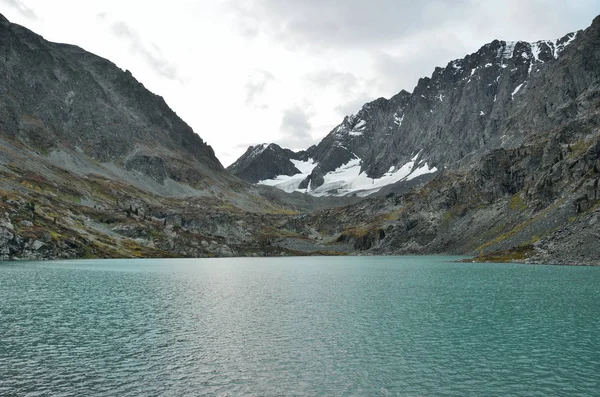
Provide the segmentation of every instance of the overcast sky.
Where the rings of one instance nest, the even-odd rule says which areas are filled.
[[[403,89],[411,92],[419,77],[430,76],[435,66],[444,66],[452,59],[461,58],[494,39],[533,41],[558,38],[569,32],[586,28],[600,11],[600,0],[244,0],[180,0],[158,1],[124,0],[0,0],[0,12],[13,22],[26,26],[50,40],[78,45],[127,69],[150,90],[164,97],[168,104],[212,147],[225,167],[244,152],[248,145],[271,141],[298,150],[317,142],[348,114],[356,113],[365,102],[382,96],[388,98]]]

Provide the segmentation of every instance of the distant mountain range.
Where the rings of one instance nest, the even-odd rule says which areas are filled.
[[[248,148],[245,154],[227,169],[248,182],[275,186],[285,191],[305,192],[316,196],[357,194],[364,197],[390,185],[400,186],[418,177],[423,181],[429,180],[437,171],[448,167],[454,168],[465,161],[473,161],[487,151],[501,147],[513,147],[522,143],[527,131],[512,128],[513,118],[523,104],[532,100],[528,94],[537,81],[543,79],[549,67],[560,59],[562,53],[583,32],[573,32],[557,40],[539,41],[534,43],[494,41],[462,59],[452,61],[444,68],[436,68],[431,77],[421,78],[412,93],[402,91],[389,99],[381,98],[364,105],[357,114],[348,116],[317,145],[296,153],[273,144],[263,144]],[[544,128],[551,125],[547,122],[533,128]],[[536,120],[547,114],[536,114]]]
[[[164,101],[115,64],[74,46],[52,43],[0,15],[0,260],[27,259],[147,257],[196,257],[377,254],[458,254],[476,256],[479,261],[600,265],[600,16],[588,28],[557,40],[532,43],[495,41],[420,80],[412,93],[403,91],[389,99],[382,98],[364,105],[356,115],[348,116],[318,144],[298,153],[269,143],[252,147],[226,171],[210,148]]]

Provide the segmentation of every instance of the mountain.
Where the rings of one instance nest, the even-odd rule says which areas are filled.
[[[355,115],[346,117],[320,144],[296,153],[268,143],[253,147],[229,169],[260,184],[250,184],[224,170],[209,147],[161,99],[111,62],[69,45],[51,43],[0,16],[0,249],[0,260],[117,257],[188,257],[387,254],[459,254],[473,256],[479,261],[600,265],[600,16],[586,29],[553,42],[523,43],[492,42],[476,53],[435,71],[431,78],[421,79],[412,94],[404,91],[393,97],[368,103]],[[289,194],[268,184],[296,191]]]
[[[270,220],[294,212],[284,204],[285,197],[276,197],[277,203],[264,199],[264,190],[253,187],[225,171],[212,149],[182,120],[172,111],[161,97],[150,92],[127,71],[123,71],[111,62],[75,46],[48,42],[42,37],[0,16],[0,259],[147,256],[227,256],[266,251],[257,241],[262,229],[270,225]]]
[[[531,43],[495,40],[462,59],[452,61],[444,68],[436,68],[431,77],[421,78],[412,93],[402,91],[389,99],[380,98],[364,105],[356,115],[348,116],[314,148],[309,149],[308,161],[313,167],[298,171],[292,176],[289,172],[279,174],[263,163],[250,180],[234,166],[228,170],[252,183],[259,182],[276,186],[288,191],[303,191],[315,195],[344,195],[351,194],[368,195],[388,185],[406,183],[417,177],[427,181],[438,170],[457,166],[462,161],[471,161],[492,148],[517,146],[524,140],[524,131],[515,131],[508,122],[509,116],[518,110],[520,99],[550,66],[558,61],[566,48],[572,44],[582,32],[574,32],[556,40]],[[244,163],[246,169],[253,169],[258,160],[249,149],[236,163]],[[296,155],[289,152],[289,159]],[[510,136],[505,133],[511,129]]]
[[[439,166],[455,156],[455,161],[442,169],[425,185],[403,194],[393,194],[364,200],[354,205],[317,212],[289,222],[287,227],[296,232],[321,236],[330,249],[349,249],[374,254],[416,254],[447,253],[477,255],[476,260],[493,262],[522,261],[535,263],[600,265],[600,91],[600,15],[589,28],[557,43],[570,43],[561,51],[552,52],[552,57],[527,68],[527,79],[522,83],[517,79],[515,89],[503,91],[506,112],[495,123],[499,130],[476,146],[472,152],[460,155],[442,150],[428,154],[426,159]],[[492,123],[473,137],[457,132],[457,138],[439,136],[448,146],[456,139],[458,144],[465,147],[495,128]],[[463,98],[464,108],[457,105],[455,119],[460,120],[471,117],[471,113],[463,114],[469,98]],[[423,145],[423,157],[430,145],[436,146],[437,140]],[[488,143],[496,139],[500,142],[494,147]],[[469,109],[477,109],[484,104],[474,104]],[[500,93],[495,102],[502,101]],[[520,56],[524,65],[527,58]],[[468,79],[461,84],[469,85]]]
[[[162,98],[149,92],[128,72],[124,72],[111,62],[87,52],[75,46],[51,43],[21,26],[10,24],[3,16],[0,20],[0,66],[3,72],[0,76],[0,94],[3,105],[0,109],[0,137],[47,155],[50,160],[59,163],[75,162],[83,157],[100,163],[121,162],[125,170],[141,173],[161,185],[167,180],[181,182],[198,183],[215,173],[224,175],[222,166],[209,146],[169,108]]]
[[[276,144],[272,143],[270,144],[262,144],[249,147],[243,156],[227,168],[230,172],[243,179],[251,183],[257,183],[262,180],[275,178],[280,175],[285,176],[291,176],[302,173],[301,169],[304,169],[303,164],[307,162],[310,157],[314,147],[312,147],[305,151],[295,152],[289,149],[284,149]]]

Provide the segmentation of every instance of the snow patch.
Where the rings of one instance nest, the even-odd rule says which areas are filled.
[[[571,42],[577,37],[577,33],[579,32],[574,32],[569,38],[567,42],[565,42],[562,46],[562,50],[564,50],[567,46],[571,44]]]
[[[423,165],[413,170],[410,175],[406,178],[406,182],[414,179],[420,176],[428,174],[437,172],[437,168],[436,167],[432,167],[430,168],[427,163],[424,163]]]
[[[554,48],[553,53],[554,57],[557,59],[567,46],[571,44],[572,41],[576,38],[577,34],[577,32],[573,32],[575,33],[572,33],[568,40],[564,43],[560,44],[559,45],[558,40],[555,40],[553,44],[552,42]]]
[[[536,62],[543,62],[539,57],[541,50],[540,46],[539,46],[541,42],[531,43],[531,49],[533,57]]]
[[[290,160],[299,171],[304,174],[310,174],[312,171],[316,166],[317,165],[311,157],[308,161],[294,160]]]
[[[324,176],[324,184],[309,193],[316,196],[325,196],[331,191],[335,191],[334,195],[342,196],[354,193],[362,197],[376,192],[388,185],[401,181],[409,181],[419,176],[431,173],[436,172],[437,168],[428,166],[427,163],[417,165],[416,161],[419,155],[419,153],[397,170],[392,166],[381,178],[369,178],[365,172],[361,172],[361,160],[357,158],[350,161]]]
[[[354,136],[359,136],[363,135],[363,131],[366,125],[366,121],[362,119],[348,132],[349,135]]]
[[[545,40],[536,42],[531,44],[532,55],[536,62],[544,63],[545,62],[538,57],[541,52],[542,46],[546,46],[550,51],[556,60],[564,50],[577,36],[577,32],[573,32],[569,37],[567,41],[561,44],[558,43],[558,40]]]
[[[458,64],[459,62],[459,60],[455,60],[450,63],[451,66],[455,69],[453,74],[455,74],[461,71],[462,71],[462,67]]]
[[[306,179],[317,165],[312,158],[307,161],[291,160],[294,165],[302,173],[291,176],[281,175],[275,178],[258,182],[260,184],[276,187],[287,192],[304,192],[316,196],[324,196],[331,195],[342,196],[354,193],[362,197],[376,192],[387,185],[402,181],[409,181],[422,175],[437,172],[437,167],[429,167],[426,162],[416,163],[419,153],[397,170],[393,165],[381,178],[369,178],[365,172],[361,172],[361,159],[356,157],[345,164],[330,172],[324,176],[324,184],[313,190],[311,181],[307,189],[298,189],[301,182]]]
[[[257,145],[250,154],[248,159],[252,159],[264,152],[269,146],[269,144],[268,143],[264,143],[260,145]]]
[[[524,83],[520,83],[522,84],[518,85],[512,93],[511,95],[511,99],[514,99],[514,96],[519,92],[522,87]]]
[[[553,56],[556,60],[558,57],[558,55],[556,41],[554,42],[547,41],[546,44],[549,47],[553,54]]]
[[[394,115],[394,124],[395,124],[399,127],[401,126],[404,118],[404,114],[403,113],[402,117],[398,117],[397,113],[396,112]]]
[[[292,176],[284,175],[280,175],[272,179],[263,180],[258,182],[258,184],[273,186],[290,193],[296,191],[305,192],[305,190],[298,189],[301,182],[309,176],[318,163],[315,163],[313,159],[309,159],[308,161],[290,160],[301,173]]]

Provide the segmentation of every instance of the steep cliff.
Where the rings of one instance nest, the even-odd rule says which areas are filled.
[[[3,16],[0,22],[0,86],[0,138],[33,150],[59,162],[83,157],[104,164],[112,163],[125,170],[144,174],[162,186],[166,179],[194,184],[208,178],[226,177],[222,166],[211,148],[183,121],[172,111],[161,97],[150,92],[127,71],[123,71],[111,62],[71,45],[51,43],[25,28],[9,22]]]
[[[561,61],[566,48],[580,46],[582,32],[573,32],[557,40],[530,43],[494,41],[462,59],[452,61],[444,68],[436,68],[431,77],[421,78],[412,93],[402,91],[390,99],[381,98],[367,104],[355,115],[348,116],[311,151],[311,158],[315,166],[305,178],[291,189],[288,183],[283,187],[287,190],[303,190],[316,195],[330,194],[341,195],[358,193],[364,195],[378,191],[385,185],[408,182],[418,176],[432,174],[439,170],[458,167],[462,164],[475,161],[485,152],[500,147],[514,147],[522,143],[526,134],[547,128],[548,123],[540,121],[552,110],[537,105],[545,101],[533,92],[533,88],[550,78],[552,66]],[[536,122],[516,127],[522,117]],[[578,88],[573,87],[568,95],[577,95]],[[555,106],[566,98],[556,98]],[[273,178],[264,176],[255,179],[261,180]],[[524,106],[529,114],[522,116]],[[558,82],[566,87],[567,81]],[[534,101],[537,106],[529,107]],[[555,122],[563,122],[559,117]]]

